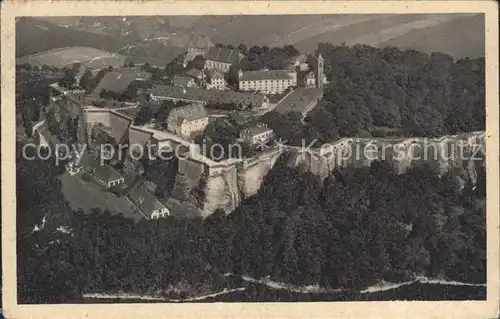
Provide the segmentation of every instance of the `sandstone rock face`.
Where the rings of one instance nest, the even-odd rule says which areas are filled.
[[[231,212],[241,203],[241,194],[238,185],[238,174],[236,166],[234,165],[225,168],[218,168],[209,173],[207,177],[205,189],[205,196],[202,209],[203,209],[203,218],[211,214],[218,209],[222,209],[227,213]]]
[[[382,139],[342,139],[330,145],[325,145],[320,149],[305,150],[295,147],[288,147],[287,150],[293,154],[288,165],[299,166],[316,175],[325,178],[337,167],[344,167],[348,166],[359,167],[369,166],[374,160],[389,161],[395,169],[396,173],[401,174],[410,169],[413,165],[426,164],[431,164],[439,175],[446,173],[451,167],[466,167],[470,172],[471,176],[475,176],[475,164],[480,163],[484,166],[484,156],[478,156],[485,153],[485,137],[484,132],[472,132],[472,133],[434,138]]]
[[[238,175],[237,182],[238,188],[244,198],[251,196],[257,193],[261,185],[264,178],[267,174],[272,168],[281,154],[280,150],[277,149],[272,152],[266,154],[257,158],[257,159],[250,161],[246,161],[241,164],[237,166],[238,170]]]
[[[329,145],[324,145],[320,148],[305,151],[299,147],[284,147],[262,154],[255,158],[240,163],[217,167],[210,167],[206,176],[205,191],[205,197],[202,209],[204,218],[218,209],[222,209],[227,213],[232,212],[240,203],[243,198],[251,196],[257,193],[264,178],[274,165],[281,154],[286,153],[291,154],[288,165],[301,168],[314,174],[324,179],[336,168],[345,167],[363,167],[370,166],[373,161],[378,160],[390,161],[396,173],[401,174],[407,171],[414,165],[429,164],[436,169],[436,173],[441,175],[447,172],[452,167],[463,167],[467,172],[474,184],[477,165],[484,165],[484,156],[485,138],[484,132],[472,132],[472,133],[434,138],[411,138],[375,139],[345,138]]]

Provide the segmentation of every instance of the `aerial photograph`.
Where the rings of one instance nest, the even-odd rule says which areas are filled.
[[[441,14],[205,15],[193,16],[59,16],[17,17],[15,23],[15,84],[17,300],[19,304],[163,303],[436,300],[486,300],[485,14],[479,13]]]

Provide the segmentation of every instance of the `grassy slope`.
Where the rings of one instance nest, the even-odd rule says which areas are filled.
[[[102,64],[118,67],[123,65],[127,57],[121,55],[115,54],[97,49],[88,47],[76,47],[60,48],[51,50],[23,57],[16,59],[16,64],[27,63],[34,65],[41,65],[45,64],[50,65],[61,66],[70,65],[76,62],[84,62],[91,67],[98,67]]]
[[[190,32],[207,35],[212,41],[227,44],[238,44],[242,42],[249,46],[256,45],[280,45],[292,43],[301,51],[310,52],[315,50],[318,42],[328,42],[336,44],[360,40],[366,44],[381,46],[391,45],[403,48],[413,48],[427,52],[441,51],[458,57],[467,56],[475,57],[484,55],[484,24],[482,16],[468,17],[455,16],[453,20],[418,30],[406,30],[404,34],[391,38],[384,35],[386,31],[402,30],[407,24],[420,20],[427,19],[432,15],[420,14],[418,15],[307,15],[285,16],[211,16],[189,17],[168,20],[172,28],[186,31],[188,27]],[[121,47],[135,40],[122,37],[101,35],[64,27],[47,22],[23,17],[17,24],[16,40],[17,56],[29,54],[66,46],[85,46],[97,48],[106,51],[115,52]],[[146,55],[156,59],[154,64],[165,64],[155,52],[147,48],[132,54],[140,56],[129,59],[135,62],[142,62],[142,56]],[[171,56],[164,51],[160,56],[167,61]],[[151,23],[146,17],[143,24]]]
[[[474,57],[484,55],[484,21],[482,16],[465,17],[458,15],[451,17],[451,21],[446,21],[445,15],[416,14],[408,15],[313,15],[281,16],[233,16],[217,17],[205,16],[189,23],[191,27],[195,32],[207,34],[215,42],[230,44],[238,44],[242,42],[250,46],[255,45],[280,45],[292,43],[301,51],[311,52],[315,50],[318,42],[328,42],[336,44],[353,41],[360,39],[366,44],[380,46],[392,45],[402,48],[413,48],[427,52],[441,52],[448,53],[457,57],[469,56]],[[432,20],[436,18],[440,19],[440,23],[416,30],[407,29],[403,35],[396,35],[392,38],[379,34],[389,31],[394,32],[406,28],[409,24],[424,20]]]
[[[57,48],[77,46],[90,47],[106,51],[115,52],[125,43],[125,39],[90,33],[83,31],[63,27],[44,21],[40,21],[29,18],[19,18],[16,24],[16,57],[20,57],[54,49]]]
[[[456,57],[480,57],[485,55],[485,41],[484,37],[485,31],[485,27],[484,16],[478,14],[477,16],[465,17],[457,19],[432,27],[420,30],[413,31],[400,37],[392,39],[382,44],[384,46],[397,46],[403,48],[412,48],[426,52],[441,52],[449,54]]]
[[[458,57],[467,56],[480,56],[484,55],[484,21],[482,16],[464,17],[456,16],[450,21],[445,22],[419,30],[412,30],[402,35],[377,43],[376,41],[381,31],[384,32],[392,28],[396,29],[405,24],[424,19],[428,19],[430,15],[394,15],[387,18],[378,18],[354,24],[341,28],[324,32],[300,41],[295,44],[299,50],[310,51],[314,50],[315,46],[318,42],[327,42],[335,44],[339,44],[345,42],[349,43],[358,39],[364,38],[364,44],[375,45],[379,47],[388,46],[396,46],[402,48],[412,48],[426,52],[444,52]]]

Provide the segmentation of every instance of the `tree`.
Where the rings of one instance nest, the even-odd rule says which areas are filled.
[[[230,86],[238,87],[239,81],[238,70],[237,66],[233,65],[231,65],[228,72],[227,71],[224,75],[225,80],[228,84]]]
[[[86,70],[80,79],[79,84],[79,86],[83,89],[89,94],[92,86],[92,73],[90,70],[86,69]]]
[[[247,52],[247,47],[242,43],[241,42],[238,46],[238,49],[241,53],[246,54]]]
[[[139,111],[134,119],[134,124],[137,125],[143,125],[149,123],[153,118],[153,112],[151,106],[146,104],[140,107]]]
[[[72,69],[66,69],[65,73],[62,79],[58,82],[60,86],[67,88],[73,88],[76,83],[76,78],[75,80],[76,72]]]
[[[172,101],[168,100],[162,102],[162,104],[158,109],[158,111],[154,114],[154,118],[155,118],[157,123],[165,123],[169,115],[171,110],[177,107],[176,103]]]
[[[187,201],[189,198],[189,190],[187,178],[184,174],[178,173],[175,179],[175,180],[172,192],[172,197],[181,201]]]
[[[195,69],[200,70],[204,70],[205,63],[205,59],[203,56],[199,55],[196,55],[192,61],[192,65]]]

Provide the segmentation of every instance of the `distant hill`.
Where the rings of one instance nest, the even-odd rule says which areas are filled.
[[[339,15],[291,15],[225,16],[178,16],[78,17],[21,18],[17,23],[16,38],[17,56],[21,56],[66,46],[84,46],[135,57],[151,57],[168,61],[184,51],[193,35],[204,35],[216,43],[237,45],[243,43],[248,46],[258,45],[277,46],[293,43],[302,52],[313,52],[321,42],[353,45],[358,43],[377,47],[394,46],[404,49],[411,48],[426,52],[442,52],[457,57],[475,57],[484,56],[484,16],[479,14],[341,14]]]
[[[343,14],[339,15],[314,15],[274,16],[269,15],[251,16],[201,16],[194,20],[189,20],[189,26],[195,33],[202,33],[210,38],[214,43],[237,44],[241,42],[249,46],[255,45],[280,46],[287,44],[292,44],[301,51],[310,52],[316,50],[318,43],[323,42],[338,44],[344,42],[349,45],[364,44],[377,47],[394,46],[404,49],[411,48],[429,53],[436,52],[441,52],[449,54],[455,57],[479,57],[484,56],[484,16],[480,14],[354,14]]]
[[[397,46],[401,48],[413,48],[427,53],[436,52],[441,52],[446,53],[455,57],[470,57],[472,58],[485,56],[485,22],[483,14],[476,15],[458,18],[438,25],[410,32],[402,36],[394,38],[388,41],[383,43],[383,45]]]
[[[84,47],[106,52],[96,52],[88,54],[90,59],[105,55],[113,54],[126,57],[126,62],[142,63],[146,62],[163,67],[185,50],[190,40],[191,33],[185,32],[171,32],[156,19],[146,18],[141,25],[140,17],[135,19],[132,24],[134,32],[123,28],[131,26],[117,24],[120,19],[119,17],[90,17],[82,22],[78,17],[68,18],[48,18],[44,19],[36,17],[32,18],[23,17],[16,20],[16,57],[22,57],[26,60],[36,61],[49,60],[44,64],[65,64],[65,62],[58,63],[55,59],[57,56],[62,57],[61,52],[68,53],[64,51],[54,51],[54,49],[77,47],[78,49],[71,50],[69,59],[77,60],[80,54],[76,53]],[[153,23],[157,26],[149,38],[146,32]],[[100,24],[97,20],[103,19],[107,22]],[[23,59],[17,61],[22,64]],[[140,31],[136,26],[142,27]],[[80,56],[79,60],[85,60]],[[82,27],[81,23],[85,23]]]
[[[376,16],[356,23],[350,24],[310,36],[295,42],[295,46],[300,50],[308,51],[315,47],[320,41],[335,44],[340,44],[344,42],[349,45],[364,44],[379,47],[394,46],[403,49],[412,48],[426,53],[439,52],[451,55],[457,58],[464,57],[482,57],[485,53],[485,39],[484,16],[480,14],[422,14],[418,15],[404,15]]]
[[[24,56],[59,48],[77,46],[90,47],[111,52],[116,52],[124,45],[128,43],[126,39],[99,34],[92,33],[67,27],[63,27],[46,21],[37,20],[30,18],[23,17],[16,20],[16,57]]]
[[[47,51],[19,58],[16,59],[16,64],[20,64],[27,63],[40,66],[45,64],[51,66],[55,66],[59,67],[71,65],[80,61],[90,68],[99,68],[108,66],[119,67],[123,66],[128,57],[118,54],[104,51],[88,47],[68,47],[66,48],[60,48]]]

